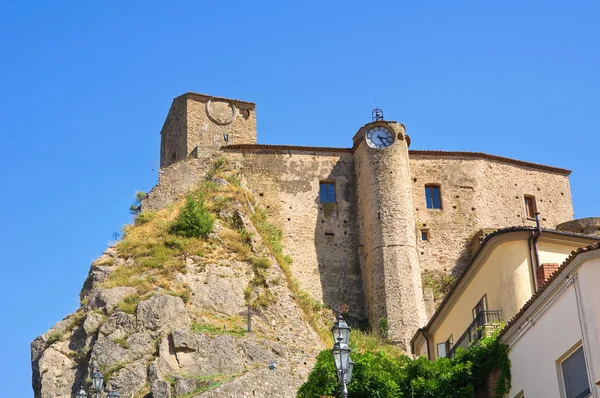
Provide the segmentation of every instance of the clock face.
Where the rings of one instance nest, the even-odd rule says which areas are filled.
[[[394,135],[391,130],[385,127],[381,126],[377,126],[370,129],[366,134],[366,141],[368,145],[372,148],[385,148],[391,145],[394,141]]]

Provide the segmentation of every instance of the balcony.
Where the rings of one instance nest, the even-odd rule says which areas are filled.
[[[456,342],[448,352],[447,357],[450,358],[454,356],[457,348],[463,348],[466,350],[469,348],[470,344],[490,335],[500,326],[501,316],[501,310],[493,310],[491,311],[481,311],[475,318],[460,338]]]

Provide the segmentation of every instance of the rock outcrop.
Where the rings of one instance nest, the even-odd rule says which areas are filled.
[[[310,371],[322,343],[305,318],[288,287],[285,274],[250,220],[249,208],[227,192],[228,181],[217,181],[211,185],[214,194],[206,199],[220,204],[211,209],[216,218],[214,231],[207,240],[195,242],[172,237],[167,233],[152,234],[151,229],[172,221],[178,209],[164,209],[152,214],[153,222],[147,215],[127,231],[124,240],[109,248],[92,264],[81,293],[81,307],[31,343],[34,394],[36,398],[72,398],[82,385],[91,392],[91,374],[98,368],[105,377],[107,391],[116,387],[122,397],[292,397]],[[140,231],[149,254],[139,254],[141,249],[131,249],[131,236],[144,227],[149,232]],[[247,331],[248,310],[250,311],[252,332]],[[270,371],[268,363],[276,363],[276,369]],[[228,202],[225,209],[220,202]]]

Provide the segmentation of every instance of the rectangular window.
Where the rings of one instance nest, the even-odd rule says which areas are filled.
[[[335,183],[331,182],[320,182],[320,201],[321,203],[325,203],[336,202]]]
[[[428,209],[441,209],[441,201],[440,186],[431,184],[429,185],[425,185],[426,203]]]
[[[448,353],[452,347],[453,343],[453,339],[452,335],[451,335],[446,342],[437,344],[437,358],[439,358],[446,357]]]
[[[584,354],[582,345],[575,351],[561,363],[562,374],[564,382],[565,392],[567,398],[583,398],[589,396],[591,392],[589,384]]]
[[[430,238],[429,230],[423,229],[425,230],[421,230],[421,239],[424,241],[428,241]]]
[[[530,195],[525,195],[524,198],[525,207],[526,211],[526,217],[529,218],[535,218],[536,211],[537,213],[536,206],[535,197]]]
[[[486,303],[486,296],[484,295],[473,309],[472,311],[473,319],[475,319],[480,312],[485,311],[487,306]]]
[[[447,356],[447,344],[448,343],[445,342],[437,344],[437,358],[443,358]]]

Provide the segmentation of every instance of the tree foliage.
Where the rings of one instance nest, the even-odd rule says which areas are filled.
[[[499,343],[496,336],[482,339],[468,350],[458,349],[454,358],[440,358],[434,361],[421,357],[414,360],[406,356],[394,356],[384,352],[353,353],[351,356],[355,364],[352,381],[348,387],[350,398],[365,398],[369,397],[380,398],[404,397],[443,398],[472,397],[476,386],[483,384],[491,370],[500,369],[500,378],[495,391],[502,394],[510,390],[510,364],[506,345]],[[330,350],[323,350],[317,358],[317,362],[307,381],[298,391],[298,398],[312,398],[324,395],[333,395],[339,390],[333,361]]]
[[[186,202],[177,219],[171,228],[171,232],[178,235],[188,237],[198,237],[207,238],[214,226],[214,221],[212,216],[209,211],[205,208],[203,198],[201,195],[195,195],[189,194],[186,199]]]

